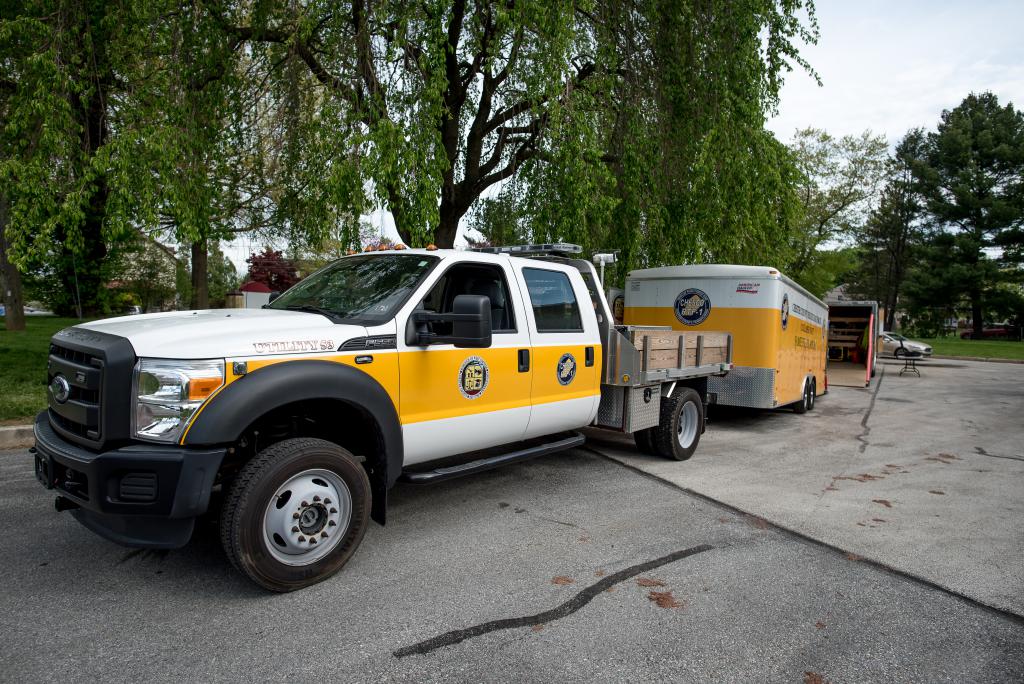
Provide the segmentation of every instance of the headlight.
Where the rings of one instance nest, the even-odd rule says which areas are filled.
[[[172,443],[177,441],[197,410],[224,382],[224,361],[220,359],[189,361],[184,360],[140,359],[134,369],[134,403],[132,417],[132,432],[135,437],[147,440]]]

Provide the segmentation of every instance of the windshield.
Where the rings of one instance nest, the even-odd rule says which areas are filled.
[[[439,258],[433,256],[418,254],[379,254],[375,255],[360,255],[343,258],[316,272],[292,287],[271,303],[267,308],[318,311],[330,315],[333,319],[365,325],[373,325],[389,321]]]
[[[888,333],[888,336],[892,339],[896,341],[904,341],[908,339],[903,336],[898,334],[896,334],[892,333]]]

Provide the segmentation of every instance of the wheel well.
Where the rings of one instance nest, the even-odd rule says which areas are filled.
[[[230,449],[222,469],[222,477],[229,478],[260,451],[282,440],[299,437],[313,437],[332,442],[349,451],[361,461],[371,481],[383,477],[386,470],[386,455],[380,426],[372,416],[359,406],[337,399],[296,401],[273,409],[255,419],[242,433],[235,445]]]

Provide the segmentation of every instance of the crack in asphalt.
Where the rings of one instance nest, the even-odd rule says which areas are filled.
[[[975,446],[974,449],[977,454],[989,457],[991,457],[1011,460],[1024,461],[1024,457],[1012,456],[995,454],[989,453],[981,447]]]
[[[640,564],[634,565],[607,576],[582,590],[573,597],[555,608],[533,615],[495,620],[461,629],[453,630],[415,644],[397,649],[392,654],[399,658],[419,654],[423,654],[473,638],[497,631],[549,623],[567,616],[579,610],[609,588],[623,581],[670,563],[714,549],[713,545],[703,544],[674,552]]]
[[[879,374],[877,383],[867,410],[864,415],[861,421],[862,431],[855,439],[861,443],[859,447],[859,452],[864,453],[869,444],[867,438],[870,433],[871,429],[868,422],[876,402],[881,385],[884,378],[886,368],[884,365],[880,374]]]

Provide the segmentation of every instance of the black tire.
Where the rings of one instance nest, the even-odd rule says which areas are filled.
[[[808,411],[814,410],[816,401],[816,379],[812,378],[810,381],[810,390],[808,396]]]
[[[809,382],[805,380],[801,399],[792,404],[793,411],[797,414],[803,414],[807,412],[809,403],[808,397],[810,386]]]
[[[650,455],[656,455],[655,449],[653,444],[652,429],[643,429],[633,433],[633,438],[638,450],[642,453]]]
[[[688,387],[678,387],[671,397],[662,399],[659,425],[651,429],[652,444],[656,455],[679,461],[687,460],[692,456],[698,446],[704,425],[704,412],[702,399],[696,390]],[[689,441],[683,445],[684,437]]]
[[[244,466],[230,487],[221,512],[220,531],[222,545],[232,565],[258,585],[275,592],[289,592],[320,582],[340,570],[351,557],[363,538],[369,519],[371,499],[370,485],[365,470],[348,451],[331,442],[310,438],[297,438],[281,441],[261,451]],[[346,529],[334,532],[343,536],[324,557],[303,565],[289,565],[277,559],[268,547],[267,536],[264,532],[265,517],[271,514],[269,506],[280,488],[294,478],[309,470],[327,471],[346,486],[351,510]],[[332,528],[322,527],[309,536],[318,537]],[[291,498],[282,496],[278,500]]]
[[[894,350],[894,356],[896,359],[900,359],[906,354],[906,350],[902,347],[900,347]]]

